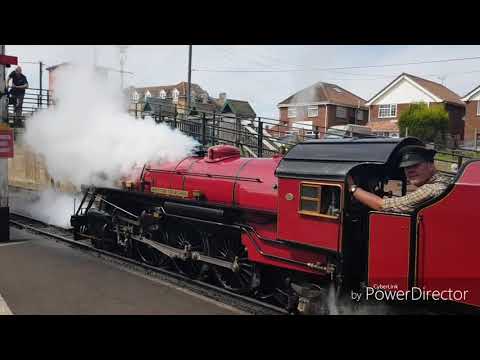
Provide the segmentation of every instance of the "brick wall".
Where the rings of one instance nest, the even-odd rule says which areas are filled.
[[[48,172],[44,158],[40,155],[36,153],[30,148],[19,141],[14,144],[14,157],[9,159],[8,160],[8,182],[9,186],[38,191],[40,190],[44,190],[52,186],[64,192],[68,192],[79,191],[72,184],[66,181],[60,181],[56,179],[52,179]]]
[[[463,138],[463,131],[464,124],[462,119],[464,115],[464,107],[450,104],[440,103],[430,103],[430,107],[440,106],[445,108],[449,114],[449,132],[454,135],[459,135],[462,140]],[[398,132],[398,124],[397,122],[401,114],[409,108],[411,104],[397,104],[397,112],[395,117],[389,118],[379,118],[379,105],[374,105],[370,106],[370,122],[368,125],[374,129],[382,124],[386,124],[388,122],[391,124],[395,123],[395,126]]]
[[[397,113],[395,117],[391,118],[379,118],[379,105],[374,105],[370,106],[370,120],[373,124],[374,123],[378,121],[395,120],[399,119],[400,114],[407,110],[410,106],[410,104],[397,104]]]
[[[464,130],[465,124],[463,119],[465,115],[465,107],[461,106],[458,106],[450,104],[445,104],[445,108],[449,114],[449,130],[450,134],[459,136],[460,140],[464,140]]]
[[[337,115],[337,107],[339,106],[333,105],[328,105],[329,109],[328,116],[328,128],[335,126],[345,125],[349,124],[366,125],[368,121],[368,112],[369,111],[355,108],[343,107],[347,109],[347,113],[345,118],[339,118],[335,115]],[[363,120],[356,120],[356,115],[358,111],[363,111]]]
[[[312,121],[313,127],[318,126],[320,134],[325,133],[325,111],[327,111],[327,129],[332,126],[343,125],[351,123],[355,123],[355,113],[357,109],[347,107],[347,116],[345,119],[336,117],[336,105],[319,105],[318,116],[314,117],[308,117],[307,106],[301,107],[297,107],[297,114],[296,118],[288,118],[288,108],[280,108],[280,121],[283,123],[288,123],[291,127],[294,122],[303,121]],[[368,110],[359,110],[364,112],[364,116],[363,121],[357,121],[357,124],[362,125],[366,125],[368,121]]]
[[[477,129],[477,133],[480,134],[480,115],[477,115],[477,108],[479,101],[471,101],[466,103],[465,125],[464,136],[464,140],[466,144],[473,144],[474,142],[475,129]]]

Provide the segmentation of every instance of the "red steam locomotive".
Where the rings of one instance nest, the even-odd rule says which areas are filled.
[[[239,149],[226,145],[210,147],[208,151],[173,163],[147,164],[123,183],[123,189],[107,188],[89,188],[71,221],[77,237],[90,237],[96,247],[119,250],[154,266],[172,267],[189,276],[215,282],[229,290],[275,301],[289,309],[307,313],[314,311],[323,312],[329,288],[333,285],[348,297],[354,291],[376,300],[386,299],[430,302],[440,300],[444,304],[460,303],[474,310],[480,307],[480,246],[474,225],[480,214],[480,161],[471,161],[463,165],[445,194],[425,204],[413,214],[397,214],[372,211],[351,198],[346,188],[346,179],[351,174],[360,186],[380,196],[400,196],[408,192],[404,172],[398,168],[399,152],[404,146],[423,144],[416,138],[392,139],[359,139],[312,140],[295,145],[284,157],[262,158],[241,158]]]

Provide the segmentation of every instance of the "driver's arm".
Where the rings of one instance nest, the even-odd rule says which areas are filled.
[[[357,187],[353,194],[353,197],[360,202],[369,207],[375,210],[381,210],[383,207],[384,202],[383,198]]]

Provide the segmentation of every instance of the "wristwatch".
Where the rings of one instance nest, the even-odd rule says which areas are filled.
[[[349,190],[352,195],[354,194],[357,189],[357,185],[352,185]]]

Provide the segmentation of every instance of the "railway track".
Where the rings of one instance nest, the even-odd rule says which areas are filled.
[[[260,315],[285,315],[289,313],[286,310],[271,304],[249,297],[237,294],[208,283],[192,279],[178,273],[161,268],[151,266],[133,259],[120,255],[116,253],[96,248],[90,243],[90,239],[80,240],[74,240],[73,235],[73,229],[69,229],[47,224],[43,222],[24,215],[12,212],[10,215],[10,223],[15,226],[41,235],[47,238],[57,240],[96,256],[107,262],[109,262],[131,271],[150,276],[162,281],[206,297],[221,303],[231,306],[249,314]]]

